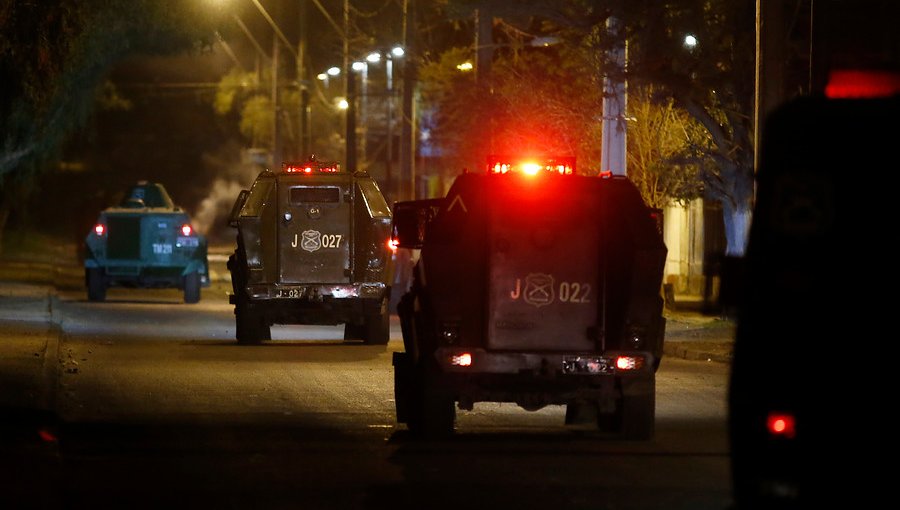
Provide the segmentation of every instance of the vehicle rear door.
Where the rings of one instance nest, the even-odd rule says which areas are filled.
[[[495,196],[487,230],[489,248],[488,291],[488,321],[487,342],[489,348],[501,350],[554,351],[591,351],[595,349],[598,318],[600,229],[598,219],[598,203],[584,186],[579,186],[574,180],[544,187],[511,187],[503,189]]]
[[[279,205],[278,226],[279,282],[285,284],[322,283],[345,283],[350,281],[351,228],[352,210],[349,176],[298,176],[280,180],[278,194]]]

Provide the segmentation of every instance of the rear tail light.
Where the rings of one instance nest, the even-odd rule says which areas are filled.
[[[193,231],[192,227],[188,224],[185,224],[181,227],[181,231],[184,236],[189,236],[191,235]]]
[[[451,365],[458,366],[467,367],[472,365],[472,355],[469,353],[460,353],[462,354],[451,356]]]
[[[398,249],[399,245],[399,240],[392,238],[388,240],[387,244],[388,248],[392,251],[396,251]]]
[[[768,414],[766,426],[768,431],[771,435],[776,437],[793,438],[796,436],[796,422],[792,413],[772,412]]]
[[[105,231],[106,230],[105,225],[97,223],[94,228],[94,233],[95,231],[96,235],[100,236],[104,235]]]
[[[58,437],[50,429],[46,428],[40,428],[38,431],[38,435],[41,439],[43,441],[47,443],[53,443],[58,442]]]
[[[615,362],[616,368],[621,371],[640,370],[644,365],[644,358],[640,356],[617,356]]]

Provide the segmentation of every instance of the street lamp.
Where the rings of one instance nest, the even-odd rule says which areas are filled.
[[[695,36],[691,34],[687,34],[684,38],[683,43],[684,47],[689,50],[693,50],[698,44],[698,40]]]

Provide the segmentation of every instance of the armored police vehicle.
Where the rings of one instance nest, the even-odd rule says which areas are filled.
[[[663,329],[661,282],[666,252],[655,210],[648,209],[632,182],[623,177],[576,175],[574,157],[528,162],[493,156],[486,174],[460,174],[445,198],[396,203],[392,232],[401,248],[421,249],[410,290],[398,304],[405,351],[394,354],[396,417],[416,434],[441,435],[453,432],[456,408],[472,410],[475,401],[513,402],[529,411],[549,405],[567,405],[566,423],[594,423],[603,431],[632,438],[649,438],[654,431],[655,373],[662,355]]]
[[[236,318],[236,336],[239,343],[256,344],[271,339],[270,326],[274,324],[345,324],[345,340],[361,340],[370,344],[387,344],[389,337],[389,319],[388,304],[393,273],[392,248],[390,242],[391,212],[375,180],[365,172],[342,172],[339,164],[312,160],[304,162],[286,163],[279,172],[263,171],[249,190],[242,191],[232,210],[231,225],[238,229],[236,248],[228,263],[232,278],[233,294],[230,298]]]
[[[729,389],[729,425],[734,494],[737,508],[823,508],[846,502],[861,508],[879,506],[882,500],[860,487],[890,487],[885,470],[870,459],[895,435],[894,392],[896,377],[894,370],[896,327],[890,318],[897,315],[896,299],[889,297],[896,286],[896,252],[888,246],[895,227],[897,180],[893,173],[893,149],[900,135],[900,76],[881,70],[844,70],[832,72],[825,96],[798,97],[784,104],[768,117],[763,135],[756,201],[746,254],[723,279],[733,291],[738,311],[734,353]]]
[[[85,281],[89,301],[104,301],[107,289],[111,286],[176,288],[183,289],[185,303],[195,303],[200,301],[200,287],[209,285],[206,238],[195,231],[187,213],[175,205],[162,184],[141,181],[132,187],[122,202],[101,212],[94,228],[85,238]]]

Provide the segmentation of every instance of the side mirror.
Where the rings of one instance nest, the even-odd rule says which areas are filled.
[[[229,216],[229,224],[231,227],[238,228],[238,221],[240,212],[250,193],[250,190],[243,190],[239,193],[238,197],[233,206]]]
[[[416,249],[421,249],[424,243],[427,227],[437,214],[443,204],[444,199],[428,199],[404,202],[395,202],[394,207],[392,225],[392,240],[396,242],[399,248]]]

